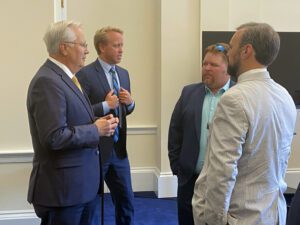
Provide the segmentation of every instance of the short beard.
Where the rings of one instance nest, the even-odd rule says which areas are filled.
[[[239,68],[239,64],[240,64],[238,60],[237,62],[233,63],[235,64],[230,64],[229,62],[228,69],[228,71],[227,69],[229,75],[230,75],[232,80],[235,81],[237,81],[237,78],[239,74],[238,75]]]

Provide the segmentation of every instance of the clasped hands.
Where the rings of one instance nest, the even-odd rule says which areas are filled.
[[[115,117],[111,114],[108,115],[103,117],[101,117],[94,122],[94,123],[97,127],[99,135],[100,136],[110,136],[114,134],[116,126],[117,128],[119,121],[120,120],[116,117]]]
[[[106,96],[105,101],[107,102],[110,109],[114,109],[118,107],[121,102],[121,104],[130,105],[133,101],[131,95],[127,90],[121,87],[119,93],[119,97],[116,95],[115,95],[113,90],[110,91]]]

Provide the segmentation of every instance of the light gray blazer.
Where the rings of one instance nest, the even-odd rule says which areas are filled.
[[[228,224],[249,225],[266,225],[285,224],[286,218],[286,204],[283,194],[287,188],[284,178],[290,153],[290,148],[296,120],[296,110],[293,100],[284,88],[272,80],[266,70],[259,69],[246,72],[239,76],[237,84],[223,95],[217,107],[210,131],[208,147],[204,167],[196,182],[192,204],[195,224],[198,225],[206,223],[210,225]]]

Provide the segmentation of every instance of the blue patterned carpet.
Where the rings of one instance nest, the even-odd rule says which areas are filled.
[[[134,201],[135,213],[135,225],[178,225],[177,219],[177,215],[176,198],[159,199],[155,196],[154,192],[136,192]],[[111,196],[109,194],[105,194],[104,199],[105,203],[104,225],[114,225],[114,209],[113,204],[111,200]]]

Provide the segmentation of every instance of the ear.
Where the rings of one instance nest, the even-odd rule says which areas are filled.
[[[106,45],[101,43],[98,44],[98,50],[99,48],[100,52],[104,52],[105,48]]]
[[[63,43],[60,43],[59,45],[59,49],[60,53],[64,56],[68,55],[67,49],[67,45]]]
[[[245,59],[249,58],[250,57],[255,53],[252,45],[250,44],[245,44],[247,45],[243,46],[243,48],[241,52],[241,57]]]

